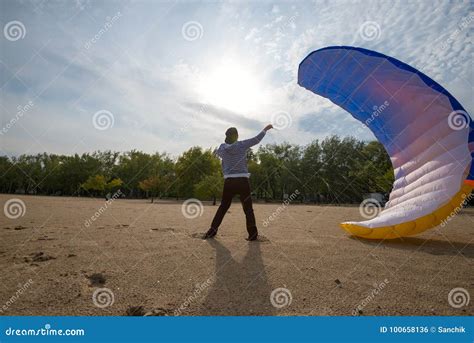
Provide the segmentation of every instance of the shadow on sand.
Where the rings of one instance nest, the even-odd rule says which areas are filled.
[[[425,239],[413,237],[408,237],[397,239],[381,241],[379,240],[374,240],[362,239],[359,237],[355,237],[351,236],[351,238],[359,241],[365,244],[376,246],[380,244],[384,247],[410,251],[418,251],[434,255],[449,255],[456,256],[460,250],[462,255],[468,258],[474,258],[474,244],[451,241],[446,241],[429,239]]]
[[[211,246],[216,250],[216,268],[213,282],[210,290],[203,304],[201,315],[273,315],[275,309],[270,302],[270,296],[272,289],[268,282],[261,254],[260,242],[249,242],[247,252],[241,263],[237,262],[232,256],[230,251],[218,241],[213,239],[208,241]]]

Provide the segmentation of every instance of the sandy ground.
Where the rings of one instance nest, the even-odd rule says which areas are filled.
[[[474,315],[474,299],[466,306],[455,308],[448,303],[448,294],[453,288],[462,287],[474,298],[474,209],[465,210],[444,228],[432,230],[416,237],[395,241],[368,241],[352,238],[338,227],[339,221],[360,219],[357,207],[291,205],[280,212],[268,226],[261,225],[281,204],[258,204],[254,206],[263,240],[259,242],[246,242],[245,219],[239,202],[233,204],[215,240],[203,241],[198,237],[208,226],[217,208],[205,203],[201,216],[191,219],[183,217],[181,203],[161,202],[152,204],[144,200],[116,200],[87,228],[84,223],[106,203],[97,199],[0,195],[2,208],[8,199],[21,198],[27,207],[24,216],[14,220],[0,215],[0,314],[7,315],[292,315],[432,315]],[[272,306],[271,295],[274,290],[274,303],[278,306]]]

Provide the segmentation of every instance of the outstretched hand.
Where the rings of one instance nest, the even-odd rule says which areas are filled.
[[[273,129],[273,125],[271,124],[269,124],[262,130],[267,131],[271,129]]]

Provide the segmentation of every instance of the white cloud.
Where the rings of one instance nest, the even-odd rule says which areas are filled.
[[[22,20],[27,28],[26,38],[17,42],[0,41],[1,108],[1,127],[10,121],[18,106],[39,94],[33,111],[29,113],[7,134],[0,137],[2,150],[10,154],[45,151],[63,153],[90,151],[100,149],[127,150],[135,148],[147,151],[165,150],[176,155],[192,145],[210,146],[218,144],[226,127],[233,125],[242,125],[242,135],[249,135],[276,111],[289,111],[293,120],[292,128],[270,135],[271,139],[304,144],[315,138],[334,133],[354,132],[358,124],[342,110],[331,103],[297,86],[297,68],[302,59],[313,50],[332,45],[354,45],[376,50],[399,59],[421,70],[444,86],[472,113],[474,109],[473,90],[472,4],[468,2],[399,2],[369,1],[338,2],[324,1],[290,3],[246,2],[226,2],[210,6],[203,3],[176,4],[145,2],[117,2],[97,3],[78,1],[55,8],[55,3],[47,3],[38,9],[29,2],[19,3],[9,2],[1,8],[0,23],[15,19]],[[192,116],[201,100],[197,91],[203,76],[228,55],[247,67],[260,82],[262,90],[270,100],[263,103],[252,120],[248,115],[210,105],[196,120]],[[107,109],[116,115],[114,128],[104,133],[91,128],[91,117],[99,109]],[[182,24],[192,20],[200,22],[204,29],[202,38],[189,43],[181,35]],[[89,50],[83,45],[104,26],[105,18],[121,10],[122,16]],[[365,21],[375,21],[380,27],[379,37],[371,41],[362,40],[358,30]],[[357,131],[358,137],[368,139],[372,135],[366,131]],[[17,78],[9,79],[21,69]]]

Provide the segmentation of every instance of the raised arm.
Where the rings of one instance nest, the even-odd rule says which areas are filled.
[[[237,143],[241,149],[242,148],[247,149],[259,143],[263,138],[268,130],[272,129],[274,127],[270,124],[269,124],[257,135],[255,137],[237,142]]]

